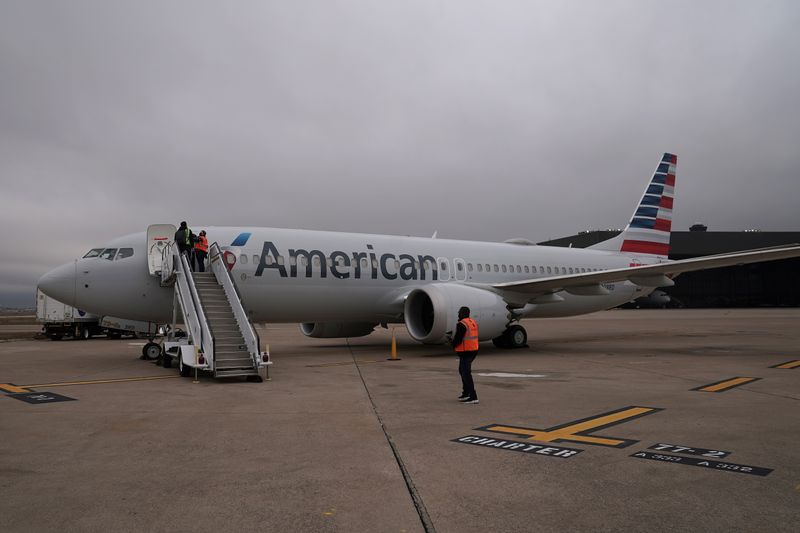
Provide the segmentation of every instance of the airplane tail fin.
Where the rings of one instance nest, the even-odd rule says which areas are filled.
[[[667,259],[670,248],[670,238],[677,158],[675,154],[665,153],[661,159],[637,207],[624,231],[619,236],[589,247],[594,249],[626,252],[654,259]]]

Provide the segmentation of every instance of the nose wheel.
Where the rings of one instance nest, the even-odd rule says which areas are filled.
[[[506,349],[517,349],[527,347],[527,332],[521,325],[513,325],[508,328],[499,336],[493,339],[493,342],[496,347]]]

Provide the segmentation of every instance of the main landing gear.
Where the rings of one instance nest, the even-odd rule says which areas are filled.
[[[493,339],[494,345],[499,348],[510,349],[517,349],[527,347],[527,332],[521,325],[512,325],[505,330],[501,335]]]

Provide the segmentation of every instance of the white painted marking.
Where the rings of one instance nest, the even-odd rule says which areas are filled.
[[[491,373],[477,373],[478,376],[487,377],[513,378],[539,378],[546,377],[546,375],[536,374],[524,374],[514,373],[496,372]]]
[[[137,342],[135,343],[128,343],[128,345],[135,346],[143,346],[147,343],[141,342],[142,343]]]

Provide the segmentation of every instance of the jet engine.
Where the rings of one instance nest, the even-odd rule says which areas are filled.
[[[436,283],[413,290],[407,297],[405,303],[405,320],[408,332],[415,340],[430,344],[438,344],[446,342],[446,333],[454,332],[458,319],[458,309],[464,305],[470,308],[472,317],[478,323],[480,340],[487,340],[500,336],[506,329],[511,318],[505,302],[500,296],[487,290],[456,284]]]
[[[377,324],[366,322],[345,322],[343,323],[329,322],[315,323],[301,323],[301,330],[304,335],[315,338],[335,338],[358,337],[369,335]]]

